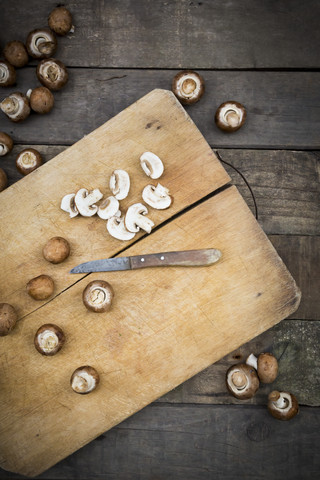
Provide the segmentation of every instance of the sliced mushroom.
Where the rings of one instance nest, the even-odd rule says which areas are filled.
[[[7,186],[8,185],[8,181],[7,176],[5,172],[1,167],[0,170],[0,192],[4,190]]]
[[[0,132],[0,156],[3,156],[7,154],[12,150],[13,146],[13,141],[11,137],[7,134],[4,132]]]
[[[257,391],[259,387],[259,380],[255,369],[250,366],[246,364],[238,364],[230,367],[227,372],[226,379],[226,384],[229,391],[233,396],[239,399],[248,399],[253,397]]]
[[[55,91],[59,90],[67,83],[68,79],[68,74],[67,70],[65,66],[61,61],[51,58],[40,61],[37,70],[37,76],[39,80],[43,85],[51,90]]]
[[[107,224],[107,229],[110,235],[115,238],[119,240],[127,241],[133,239],[135,235],[135,233],[131,232],[128,231],[125,226],[125,217],[117,216],[115,216],[108,219]]]
[[[229,132],[233,132],[238,130],[245,122],[246,116],[246,112],[245,107],[241,104],[235,101],[229,101],[221,104],[217,110],[215,116],[215,121],[217,126],[222,130]]]
[[[14,122],[19,122],[25,120],[29,116],[30,112],[30,107],[28,98],[20,92],[14,92],[2,101],[0,105],[1,110],[5,113],[10,120]]]
[[[98,211],[97,213],[99,217],[105,220],[107,220],[116,215],[119,210],[119,202],[114,196],[110,196],[104,200],[103,201],[99,206]]]
[[[70,254],[70,247],[69,243],[64,237],[57,236],[48,240],[46,244],[43,249],[43,257],[49,262],[53,264],[58,264],[62,262],[68,258]]]
[[[145,203],[152,207],[156,209],[168,209],[172,202],[172,198],[169,194],[169,189],[165,188],[159,182],[156,187],[153,185],[148,185],[144,188],[142,193],[142,197]]]
[[[71,219],[79,214],[78,210],[75,204],[75,195],[73,192],[72,194],[68,194],[66,195],[62,198],[60,208],[64,211],[68,213],[69,213]]]
[[[161,160],[158,156],[151,152],[145,152],[141,155],[140,159],[140,163],[143,170],[146,174],[148,176],[153,179],[157,179],[160,178],[163,173],[164,169],[164,168],[163,164]]]
[[[18,316],[13,306],[7,303],[0,303],[0,336],[5,336],[9,334],[15,326],[18,318]]]
[[[94,204],[100,200],[103,196],[99,189],[95,189],[89,193],[87,189],[83,188],[76,193],[74,201],[75,201],[75,205],[81,216],[90,217],[96,214],[98,210],[98,206]]]
[[[48,323],[41,326],[37,331],[34,338],[34,344],[37,351],[43,355],[48,356],[53,356],[60,351],[65,342],[65,337],[63,332],[61,328],[57,325]]]
[[[195,103],[200,100],[200,99],[204,93],[205,88],[204,84],[204,80],[201,75],[194,71],[190,70],[180,71],[173,79],[172,84],[172,90],[181,103],[186,104],[191,104]]]
[[[59,6],[54,9],[50,14],[48,20],[48,24],[51,30],[58,34],[63,36],[69,33],[73,33],[74,29],[72,22],[72,16],[69,10],[63,6]]]
[[[47,275],[41,275],[34,278],[29,281],[26,286],[27,292],[33,299],[38,300],[44,300],[48,298],[53,294],[54,290],[54,283],[51,277]]]
[[[27,92],[27,96],[29,99],[31,109],[36,112],[42,114],[49,113],[52,109],[54,105],[54,97],[50,90],[43,86],[42,87],[38,87],[31,90]]]
[[[17,155],[16,160],[16,166],[18,170],[21,174],[26,175],[30,173],[39,167],[43,163],[41,154],[36,150],[32,148],[28,148],[23,150]]]
[[[276,358],[270,353],[261,353],[257,358],[254,354],[250,354],[246,361],[247,364],[255,368],[258,374],[259,378],[261,382],[266,384],[271,383],[275,380],[278,374],[278,363]]]
[[[16,73],[15,69],[9,62],[2,60],[0,62],[0,86],[2,87],[6,87],[14,85],[16,82]]]
[[[45,29],[36,29],[29,33],[26,42],[26,47],[28,52],[31,57],[39,59],[48,58],[52,56],[55,52],[57,48],[57,42],[56,38],[54,34],[51,30],[43,28]]]
[[[94,280],[87,285],[83,292],[83,302],[87,309],[96,313],[102,313],[110,310],[112,302],[114,296],[114,292],[111,285],[107,282],[103,280]]]
[[[29,59],[27,50],[24,44],[20,41],[11,41],[6,44],[3,50],[3,54],[5,58],[9,63],[15,67],[20,68],[26,65]]]
[[[274,391],[269,394],[268,399],[268,410],[271,415],[276,418],[280,420],[289,420],[299,413],[299,405],[297,400],[295,396],[288,392],[284,392]]]
[[[140,203],[136,203],[129,207],[125,216],[125,225],[128,231],[136,233],[140,230],[140,228],[148,233],[150,233],[155,223],[147,217],[148,211],[147,207]]]
[[[127,197],[130,189],[130,178],[128,173],[124,170],[118,169],[113,172],[110,178],[109,184],[110,188],[111,191],[117,200],[121,200]]]
[[[78,368],[74,371],[71,377],[70,381],[71,387],[76,393],[81,394],[87,394],[93,391],[98,385],[100,380],[98,372],[94,368],[90,366],[86,365]]]

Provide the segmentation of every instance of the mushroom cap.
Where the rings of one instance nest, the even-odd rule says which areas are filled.
[[[127,211],[125,217],[125,225],[128,231],[136,233],[140,230],[140,228],[148,233],[150,233],[155,223],[147,217],[148,211],[147,207],[141,203],[137,203],[130,206]]]
[[[249,399],[253,397],[257,391],[259,387],[259,380],[255,369],[247,364],[238,364],[230,367],[227,372],[226,377],[226,384],[229,392],[235,397],[239,399]]]
[[[38,78],[41,83],[46,87],[53,91],[59,90],[67,83],[68,79],[68,73],[66,68],[64,64],[60,61],[56,59],[52,58],[48,58],[43,60],[38,64],[36,72]]]
[[[4,156],[5,155],[11,151],[13,147],[13,141],[11,137],[7,134],[4,132],[0,132],[0,156]]]
[[[218,108],[215,115],[215,121],[217,126],[222,130],[228,132],[232,132],[236,131],[245,123],[246,117],[246,110],[244,106],[238,102],[234,101],[228,101],[221,104]]]
[[[42,114],[49,113],[52,109],[54,105],[54,97],[50,90],[46,87],[42,86],[36,88],[32,90],[29,100],[31,108],[37,113]]]
[[[276,358],[270,353],[262,353],[258,356],[257,363],[257,371],[259,378],[261,382],[266,384],[271,383],[275,380],[278,374],[278,363]]]
[[[110,178],[109,185],[111,191],[117,200],[121,200],[127,197],[130,189],[130,179],[129,175],[126,171],[121,169],[116,169],[118,170],[114,170]]]
[[[33,299],[38,300],[44,300],[48,298],[53,294],[54,290],[54,283],[51,277],[43,274],[30,280],[27,284],[26,288],[28,293]]]
[[[75,200],[75,205],[81,216],[90,217],[96,214],[98,210],[98,206],[94,204],[100,200],[103,196],[99,189],[95,189],[90,192],[86,189],[82,187],[75,195],[74,202]]]
[[[26,148],[19,153],[16,158],[16,166],[18,170],[21,174],[26,175],[30,173],[42,165],[42,158],[40,153],[36,150],[32,148]]]
[[[65,337],[63,332],[61,328],[54,324],[49,323],[41,326],[37,331],[34,338],[34,344],[37,351],[43,355],[50,356],[54,355],[61,349],[65,342]]]
[[[107,282],[103,280],[94,280],[88,284],[85,288],[83,292],[83,302],[87,309],[94,312],[98,313],[102,313],[107,311],[111,309],[112,301],[114,296],[114,292],[111,285]]]
[[[83,394],[87,394],[91,392],[99,385],[100,379],[98,372],[91,366],[86,365],[78,368],[74,371],[71,377],[70,382],[71,387],[76,393]]]
[[[97,213],[99,217],[105,220],[107,220],[116,215],[119,210],[119,202],[114,196],[110,196],[103,200],[103,201],[99,206]]]
[[[159,182],[156,187],[153,185],[148,185],[144,188],[142,193],[142,197],[145,203],[152,207],[156,209],[160,209],[160,210],[169,208],[172,202],[172,198],[169,194],[169,190],[165,187],[164,188]]]
[[[66,195],[62,198],[60,208],[64,211],[68,213],[69,213],[71,219],[79,214],[78,210],[75,204],[75,195],[73,192],[72,194],[68,194]]]
[[[51,29],[56,33],[63,36],[70,32],[72,25],[72,16],[69,10],[63,6],[59,6],[54,9],[50,14],[48,20],[48,24]]]
[[[5,58],[9,63],[15,67],[19,68],[25,66],[28,62],[29,58],[27,50],[24,44],[20,41],[11,41],[6,44],[3,50],[3,54]]]
[[[163,163],[162,161],[158,156],[151,152],[145,152],[141,155],[140,159],[140,163],[143,170],[146,174],[148,176],[153,179],[157,179],[160,178],[163,173],[164,169]]]
[[[135,233],[133,232],[129,232],[126,227],[125,224],[125,217],[116,215],[107,220],[107,224],[106,226],[108,231],[111,236],[119,240],[127,241],[133,239],[135,235]]]
[[[200,100],[203,95],[205,90],[205,86],[203,77],[195,71],[189,70],[184,70],[175,75],[172,81],[172,91],[182,104],[191,104],[195,103]]]
[[[3,87],[11,86],[15,84],[16,82],[16,72],[14,67],[8,62],[4,60],[0,60],[0,86]]]
[[[0,336],[4,336],[8,335],[15,326],[18,318],[17,314],[13,306],[7,303],[0,303]]]
[[[275,418],[282,420],[289,420],[299,413],[299,405],[297,400],[295,396],[288,392],[284,392],[272,391],[268,397],[268,405],[267,405],[269,413]]]
[[[1,102],[0,106],[2,111],[7,115],[10,120],[14,122],[18,122],[22,121],[28,117],[30,113],[30,109],[29,100],[23,93],[19,92],[13,92],[6,98]]]
[[[7,176],[5,172],[1,167],[0,170],[0,192],[4,190],[7,186],[8,185],[8,181]]]
[[[62,237],[57,236],[50,239],[46,244],[43,249],[43,255],[46,260],[54,264],[58,264],[64,261],[69,256],[70,252],[70,246],[67,240]]]
[[[29,54],[32,58],[42,59],[51,57],[55,52],[57,48],[57,40],[54,34],[51,30],[46,28],[36,29],[30,32],[27,37],[26,42],[26,47]]]

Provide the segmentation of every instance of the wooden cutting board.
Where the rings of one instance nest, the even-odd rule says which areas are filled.
[[[1,338],[0,415],[0,467],[29,476],[37,475],[113,426],[241,345],[291,314],[299,304],[300,294],[292,278],[235,187],[229,187],[213,193],[229,181],[228,176],[197,129],[170,92],[156,90],[39,169],[0,195],[2,251],[8,253],[0,262],[0,281],[1,301],[12,303],[22,316],[10,336]],[[101,218],[70,218],[58,209],[61,197],[81,187],[99,187],[107,195],[108,177],[114,168],[127,168],[132,179],[132,192],[124,207],[138,200],[143,186],[148,183],[139,167],[139,155],[146,150],[153,151],[163,158],[166,172],[160,182],[169,187],[174,199],[174,205],[167,211],[150,213],[158,228],[131,246],[109,238]],[[66,272],[81,261],[112,256],[129,247],[120,256],[165,251],[215,247],[222,251],[223,257],[217,264],[206,267],[174,267],[73,276]],[[86,284],[95,278],[110,281],[116,293],[112,310],[104,314],[89,313],[82,304],[81,295]],[[63,328],[67,339],[64,348],[53,358],[42,357],[33,346],[34,333],[41,324],[54,322]],[[86,396],[77,395],[70,389],[69,380],[74,369],[87,363],[98,370],[101,381],[97,390]],[[72,256],[62,265],[51,266],[41,258],[42,244],[53,235],[63,235],[72,242]],[[55,296],[47,303],[32,302],[25,292],[26,281],[41,273],[50,274],[57,281]]]

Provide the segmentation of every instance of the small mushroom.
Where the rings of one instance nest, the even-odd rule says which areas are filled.
[[[49,16],[48,20],[48,24],[51,30],[52,30],[59,35],[63,36],[69,33],[74,33],[74,28],[72,24],[72,16],[69,10],[63,6],[59,6],[52,10]]]
[[[148,209],[144,205],[140,203],[136,203],[129,207],[125,216],[125,225],[128,231],[136,233],[140,230],[140,228],[148,233],[150,233],[155,223],[147,217]]]
[[[158,156],[151,152],[145,152],[141,155],[140,159],[140,163],[143,170],[149,178],[156,179],[160,178],[163,173],[164,169],[164,168],[163,164],[161,160]]]
[[[159,182],[156,187],[153,185],[148,185],[144,188],[142,193],[142,197],[145,203],[152,207],[156,209],[160,209],[160,210],[169,208],[172,202],[172,198],[169,194],[169,189],[165,188]]]
[[[3,54],[6,60],[12,65],[17,68],[21,68],[27,64],[29,59],[27,50],[24,44],[20,41],[11,41],[6,44],[3,51]]]
[[[23,150],[17,155],[16,160],[16,166],[18,170],[22,175],[26,175],[30,173],[42,165],[43,161],[40,153],[36,150],[32,148],[28,148]]]
[[[78,210],[75,204],[75,195],[73,192],[72,194],[68,194],[66,195],[62,198],[60,208],[64,211],[68,213],[69,213],[71,219],[79,214]]]
[[[201,75],[194,71],[190,70],[180,71],[173,79],[172,84],[172,91],[182,104],[191,104],[195,103],[200,100],[204,93],[205,88],[204,84],[204,80]]]
[[[250,366],[246,364],[238,364],[230,367],[227,372],[226,379],[226,384],[229,391],[233,396],[239,399],[249,399],[253,397],[257,391],[259,387],[259,380],[255,369]]]
[[[99,217],[105,220],[107,220],[116,215],[119,210],[119,202],[114,196],[110,196],[104,200],[99,206],[97,213]]]
[[[299,407],[298,402],[296,398],[292,393],[286,392],[272,391],[268,397],[268,410],[271,415],[276,418],[280,420],[289,420],[299,413]]]
[[[26,42],[26,47],[28,52],[31,57],[38,59],[42,59],[51,57],[55,52],[57,48],[57,41],[55,36],[53,32],[46,28],[41,29],[36,29],[29,33]]]
[[[58,264],[64,261],[69,256],[70,252],[70,247],[69,243],[64,237],[57,236],[50,239],[46,244],[43,249],[43,257],[49,262],[54,264]]]
[[[133,239],[135,235],[135,233],[131,232],[128,231],[125,226],[125,217],[116,215],[107,220],[107,229],[110,235],[115,238],[119,240],[127,241]]]
[[[1,110],[5,113],[10,120],[14,122],[19,122],[25,120],[29,116],[30,112],[30,107],[28,98],[20,92],[14,92],[2,101],[0,105]]]
[[[278,363],[276,358],[270,353],[262,353],[257,357],[251,353],[246,360],[246,363],[256,369],[259,378],[261,382],[266,384],[271,383],[275,380],[278,374]]]
[[[76,193],[75,198],[75,205],[81,216],[90,217],[96,214],[98,210],[98,206],[94,204],[103,197],[103,195],[98,188],[89,193],[87,189],[83,188]]]
[[[43,355],[48,356],[53,356],[61,349],[65,342],[65,337],[63,332],[61,328],[54,324],[49,323],[41,326],[37,331],[34,338],[34,344],[37,351]]]
[[[15,326],[18,318],[17,314],[13,306],[7,303],[0,303],[0,336],[4,336],[8,335]]]
[[[111,191],[117,200],[121,200],[126,198],[128,195],[130,188],[130,179],[129,175],[125,170],[117,169],[112,174],[110,178],[109,185]]]
[[[46,87],[42,86],[43,87],[38,87],[31,90],[27,92],[27,96],[29,99],[31,109],[37,113],[42,114],[49,113],[52,109],[54,105],[54,97],[50,90]]]
[[[70,381],[71,387],[76,393],[81,394],[87,394],[93,391],[98,385],[100,380],[98,372],[94,368],[90,366],[86,365],[78,368],[74,371],[71,377]]]
[[[4,156],[5,155],[11,151],[13,147],[13,141],[11,137],[7,134],[4,132],[0,132],[0,156]]]
[[[9,62],[2,60],[0,62],[0,86],[2,87],[6,87],[14,85],[16,82],[16,73],[15,69]]]
[[[0,192],[4,190],[7,186],[8,185],[8,181],[7,176],[5,172],[1,167],[0,170]]]
[[[27,292],[33,299],[38,300],[44,300],[48,298],[53,294],[54,290],[54,283],[51,277],[47,275],[41,275],[34,278],[29,281],[26,286]]]
[[[101,280],[94,280],[87,285],[83,292],[83,302],[87,309],[94,312],[98,313],[102,313],[110,310],[112,302],[114,296],[114,292],[111,286],[108,282]]]
[[[36,71],[39,81],[46,87],[53,91],[59,90],[67,83],[68,79],[68,74],[67,70],[65,66],[61,61],[51,58],[40,61]]]
[[[217,110],[215,116],[215,121],[217,126],[222,130],[229,132],[233,132],[237,130],[245,123],[246,115],[246,111],[244,106],[239,103],[235,101],[229,101],[221,104]]]

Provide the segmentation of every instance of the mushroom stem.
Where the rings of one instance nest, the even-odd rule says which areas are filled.
[[[4,113],[9,115],[13,114],[17,112],[19,107],[19,103],[17,99],[13,97],[6,97],[1,103],[1,108]]]
[[[251,353],[246,360],[246,364],[250,366],[251,366],[257,370],[258,369],[257,362],[258,361],[257,357],[253,354]]]
[[[247,384],[247,379],[244,373],[243,373],[239,371],[236,371],[232,374],[231,379],[233,383],[237,388],[239,390],[241,390],[245,388]]]
[[[272,401],[275,406],[280,409],[285,409],[288,407],[289,403],[288,399],[282,395],[278,391],[274,391],[269,394],[269,400]]]
[[[225,117],[227,123],[233,128],[238,126],[240,121],[239,117],[235,111],[231,110],[230,110],[226,112]]]

